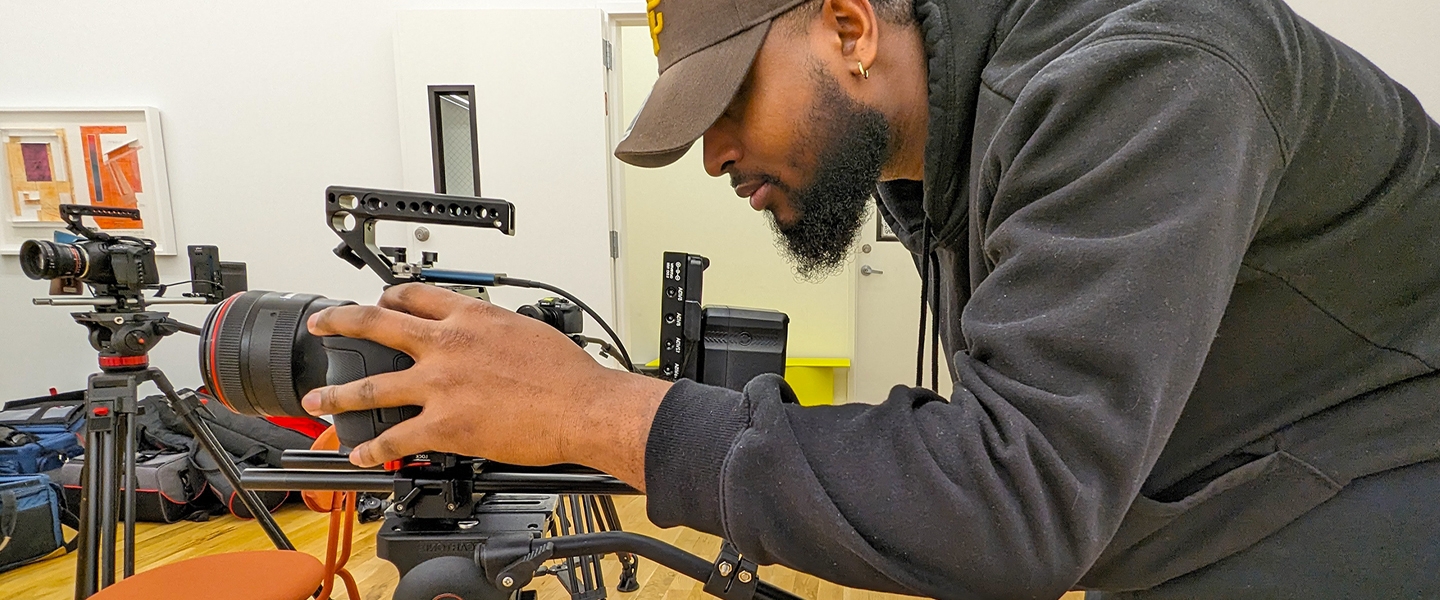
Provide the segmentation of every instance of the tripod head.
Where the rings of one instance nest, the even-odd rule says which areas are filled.
[[[72,313],[73,320],[89,329],[89,343],[99,354],[99,367],[106,373],[143,370],[149,366],[148,353],[165,337],[182,331],[198,335],[199,329],[171,319],[166,312],[133,311],[129,312],[90,312]]]

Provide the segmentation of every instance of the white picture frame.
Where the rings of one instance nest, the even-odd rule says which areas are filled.
[[[151,107],[122,108],[0,108],[0,255],[16,255],[25,239],[53,240],[55,231],[64,231],[64,222],[58,222],[58,203],[91,205],[99,195],[101,205],[139,208],[142,217],[138,228],[123,220],[86,218],[85,224],[110,234],[142,237],[157,241],[156,254],[173,255],[178,254],[159,111]]]

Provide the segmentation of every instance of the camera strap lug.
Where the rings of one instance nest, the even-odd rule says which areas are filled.
[[[758,582],[757,565],[741,556],[736,548],[728,541],[724,541],[721,549],[703,589],[705,593],[726,600],[752,600],[755,595]]]

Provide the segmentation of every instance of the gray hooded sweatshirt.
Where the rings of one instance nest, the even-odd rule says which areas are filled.
[[[1072,588],[1143,590],[1218,561],[1254,544],[1331,497],[1355,478],[1440,456],[1440,129],[1411,94],[1364,58],[1272,0],[917,0],[916,12],[928,54],[930,122],[924,182],[882,183],[880,211],[922,265],[933,253],[940,301],[933,306],[956,387],[948,400],[926,389],[896,386],[882,404],[802,408],[778,376],[758,377],[741,393],[681,381],[663,400],[645,454],[650,518],[662,526],[684,525],[728,538],[754,561],[786,565],[849,586],[945,598],[1053,598]]]

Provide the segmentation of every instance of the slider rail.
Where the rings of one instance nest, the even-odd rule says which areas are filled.
[[[316,451],[286,451],[282,456],[283,469],[250,468],[241,473],[243,484],[250,489],[272,491],[318,490],[325,491],[353,491],[387,493],[394,491],[397,475],[383,470],[361,469],[352,465],[339,453]],[[554,494],[639,495],[639,491],[612,476],[577,465],[559,465],[551,467],[520,467],[498,463],[485,463],[471,477],[475,493],[500,492]],[[288,468],[292,465],[304,465],[309,468]]]

